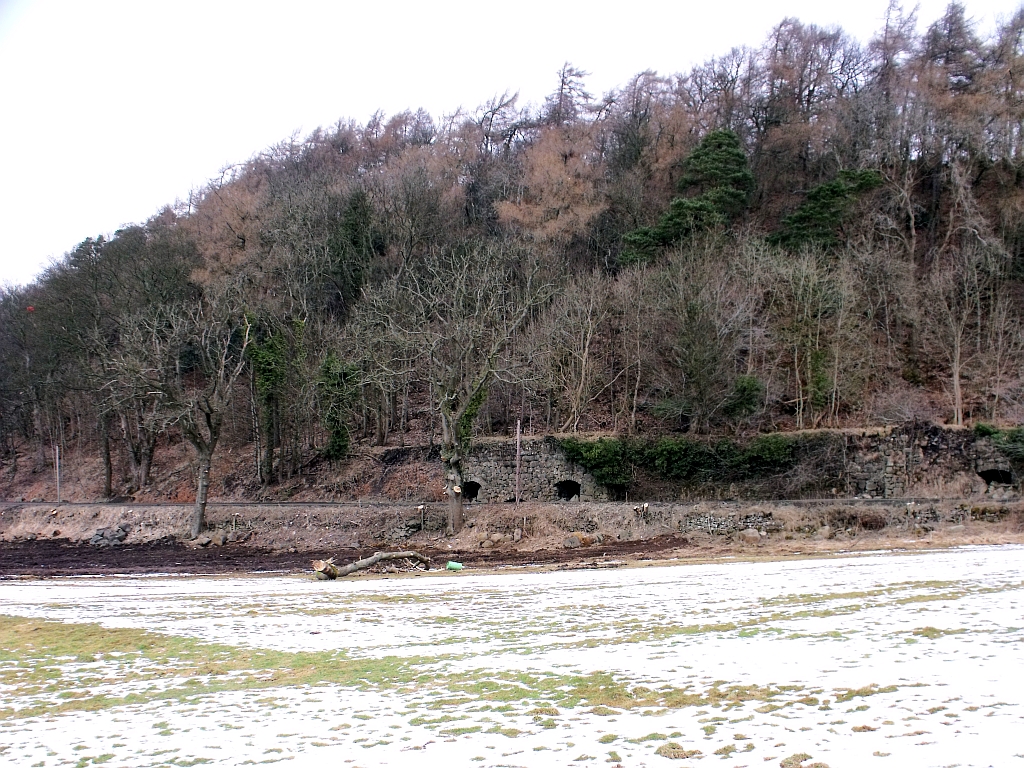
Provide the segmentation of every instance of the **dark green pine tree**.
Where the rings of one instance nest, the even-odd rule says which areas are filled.
[[[880,186],[882,182],[882,176],[874,169],[842,171],[836,179],[819,185],[809,191],[805,200],[793,213],[783,219],[779,230],[768,238],[770,243],[794,250],[806,245],[813,245],[821,247],[835,247],[842,244],[842,227],[854,202],[862,195]]]
[[[705,231],[729,224],[745,210],[755,183],[745,153],[736,134],[730,131],[717,130],[708,133],[683,163],[683,173],[678,184],[678,191],[685,196],[672,199],[668,210],[655,226],[640,228],[626,235],[622,263],[634,263],[649,260],[658,248],[683,240]]]

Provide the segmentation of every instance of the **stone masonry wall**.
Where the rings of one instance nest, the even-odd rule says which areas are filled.
[[[966,429],[950,429],[928,424],[908,424],[882,433],[850,434],[847,438],[847,460],[848,495],[865,498],[901,498],[911,496],[974,495],[983,493],[993,497],[1016,497],[1012,484],[1020,482],[1007,458],[999,452],[989,438],[976,436],[974,432]],[[1006,477],[1009,482],[995,482],[984,479],[983,474],[990,475],[993,471]]]
[[[567,481],[579,484],[579,501],[599,501],[608,499],[607,491],[579,467],[568,461],[553,438],[531,438],[521,440],[520,500],[554,501],[560,498],[558,484]],[[464,467],[463,478],[464,484],[471,482],[480,484],[477,499],[483,502],[503,502],[515,499],[516,476],[516,448],[514,440],[496,442],[481,442],[474,445]]]
[[[995,447],[991,440],[966,429],[953,429],[927,424],[907,424],[885,430],[844,432],[846,487],[838,489],[841,496],[878,499],[955,497],[985,495],[994,499],[1018,499],[1020,478],[1006,458]],[[587,473],[567,459],[554,439],[548,437],[522,439],[521,500],[554,501],[565,497],[565,481],[579,483],[579,501],[600,501],[609,499],[608,491]],[[480,484],[477,500],[485,502],[513,501],[515,494],[516,449],[514,440],[480,441],[474,446],[465,464],[464,481]],[[991,480],[995,474],[1010,480]]]

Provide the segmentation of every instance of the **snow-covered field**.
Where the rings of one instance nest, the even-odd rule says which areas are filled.
[[[1006,546],[911,554],[889,553],[810,560],[475,575],[471,572],[323,582],[297,577],[56,579],[0,583],[0,749],[0,761],[16,766],[115,766],[291,764],[497,766],[615,765],[832,766],[1024,766],[1024,547]]]

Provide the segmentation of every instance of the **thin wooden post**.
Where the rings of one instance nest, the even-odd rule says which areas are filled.
[[[516,510],[518,515],[521,492],[521,486],[520,482],[521,474],[521,419],[517,419],[516,444],[516,485],[515,490]]]
[[[60,466],[60,449],[59,445],[54,445],[55,461],[56,486],[57,494],[57,503],[61,504],[61,489]]]

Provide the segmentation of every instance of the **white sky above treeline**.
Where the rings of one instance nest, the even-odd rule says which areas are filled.
[[[630,3],[592,4],[554,0],[417,2],[210,0],[178,0],[172,4],[127,0],[0,0],[0,284],[23,284],[88,236],[108,235],[124,224],[144,221],[164,205],[182,199],[229,164],[240,162],[274,143],[350,117],[361,123],[379,108],[387,114],[422,107],[436,117],[464,108],[470,111],[504,89],[520,92],[522,103],[538,103],[555,87],[557,71],[566,60],[590,73],[585,84],[597,97],[646,69],[671,74],[742,45],[757,46],[786,15],[822,26],[837,25],[865,43],[881,25],[888,0],[825,3],[820,0],[749,1],[635,0]],[[965,4],[983,34],[1016,10],[1020,0],[973,0]],[[918,15],[921,29],[943,15],[946,0],[922,0]]]

